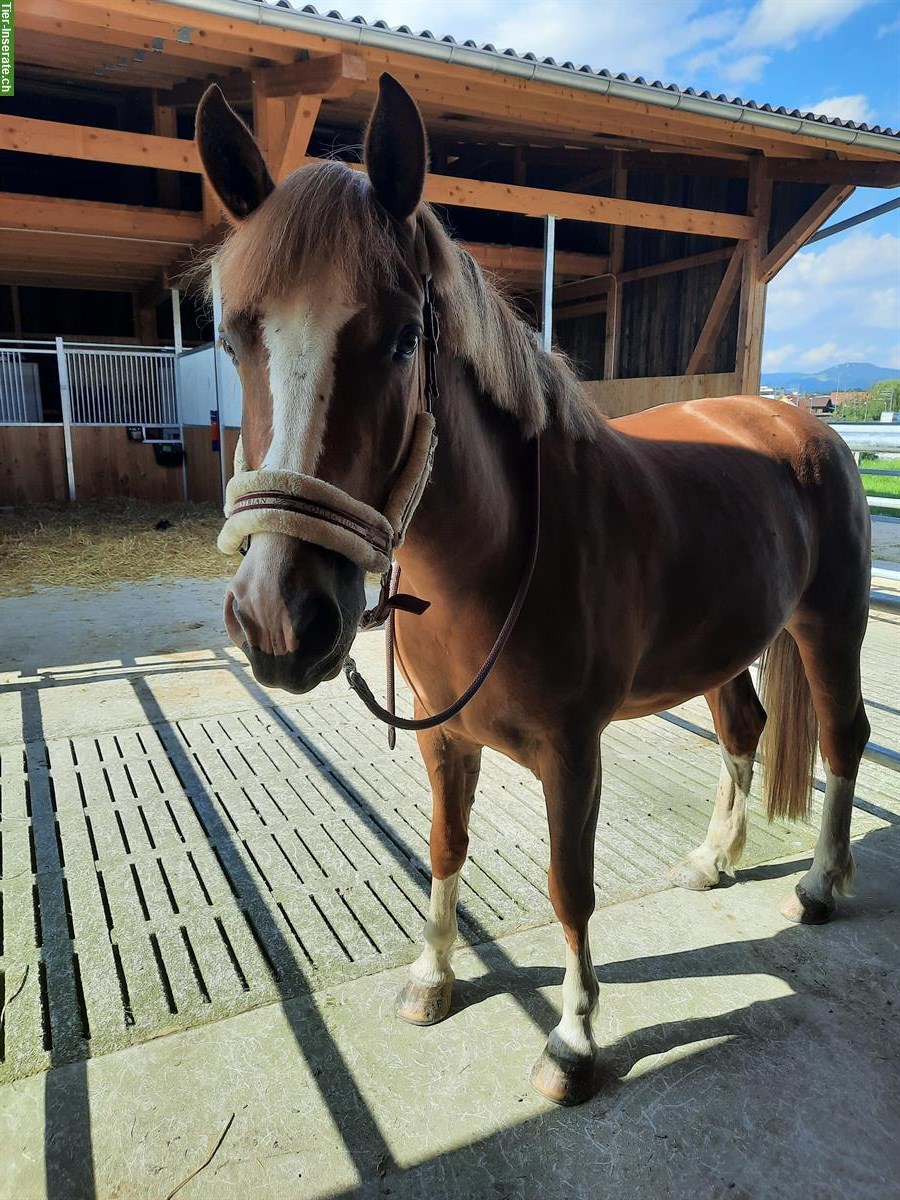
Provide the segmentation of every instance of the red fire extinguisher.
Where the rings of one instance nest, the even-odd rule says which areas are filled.
[[[220,452],[220,439],[219,416],[217,410],[210,410],[210,425],[211,447],[214,453]]]

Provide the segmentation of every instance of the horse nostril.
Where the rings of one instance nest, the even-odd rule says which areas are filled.
[[[250,616],[240,608],[236,598],[233,598],[231,608],[233,617],[243,634],[246,643],[254,647],[259,647],[261,644],[259,628]]]
[[[329,597],[320,594],[308,597],[302,606],[293,624],[299,650],[305,661],[311,664],[317,663],[328,656],[334,649],[341,636],[343,625],[340,609]]]

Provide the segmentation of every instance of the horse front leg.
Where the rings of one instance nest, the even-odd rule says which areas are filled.
[[[562,991],[562,1014],[532,1072],[532,1083],[541,1094],[559,1104],[576,1105],[591,1097],[599,1088],[598,1052],[590,1023],[600,992],[590,953],[588,925],[595,903],[593,875],[595,834],[599,807],[601,775],[598,743],[579,748],[575,754],[548,753],[539,765],[548,816],[551,848],[548,880],[551,901],[562,926],[566,943],[566,967]]]
[[[468,822],[480,770],[482,747],[455,739],[439,728],[419,732],[418,741],[432,787],[433,809],[430,842],[432,880],[429,913],[424,932],[425,948],[410,969],[409,978],[399,998],[397,1012],[402,1019],[417,1025],[430,1025],[442,1020],[450,1010],[454,977],[449,961],[457,935],[457,904],[459,877],[468,850]],[[416,717],[426,715],[417,706]]]

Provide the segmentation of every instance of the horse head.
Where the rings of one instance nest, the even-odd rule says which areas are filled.
[[[337,161],[304,165],[276,187],[252,135],[214,84],[205,94],[197,114],[197,142],[205,174],[232,226],[212,265],[222,296],[221,341],[238,370],[243,396],[240,475],[230,484],[224,549],[243,544],[244,557],[225,594],[225,622],[231,639],[246,651],[258,682],[300,693],[337,674],[353,642],[364,605],[365,571],[386,569],[397,540],[400,506],[407,510],[421,479],[407,479],[426,385],[423,349],[429,245],[437,255],[435,218],[421,204],[427,165],[426,135],[416,104],[394,78],[383,74],[365,138],[364,173]]]

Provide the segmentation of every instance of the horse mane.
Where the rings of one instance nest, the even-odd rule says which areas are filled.
[[[338,278],[350,295],[377,280],[394,282],[399,258],[390,219],[377,202],[366,175],[336,161],[307,165],[290,175],[256,211],[235,227],[213,257],[224,301],[234,311],[251,312],[267,298],[286,295],[299,276]],[[441,322],[443,344],[471,366],[480,389],[494,404],[517,419],[525,436],[530,438],[555,421],[572,437],[591,437],[601,419],[588,402],[566,357],[543,349],[534,330],[523,321],[495,283],[464,248],[450,238],[432,208],[424,203],[417,214],[423,221]]]

